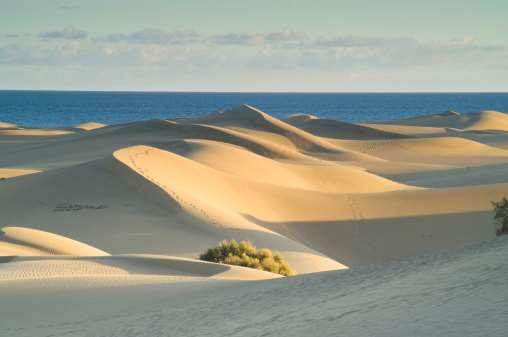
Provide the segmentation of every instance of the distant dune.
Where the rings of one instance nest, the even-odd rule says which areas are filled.
[[[144,121],[108,126],[90,121],[72,128],[38,129],[0,123],[0,284],[0,336],[64,335],[93,325],[98,335],[115,330],[121,335],[203,335],[203,327],[208,325],[208,335],[259,335],[258,330],[233,313],[251,305],[260,312],[251,318],[277,335],[299,336],[344,334],[366,336],[380,330],[384,336],[432,334],[422,322],[446,316],[473,329],[483,321],[475,316],[482,308],[468,307],[457,317],[447,311],[445,302],[433,309],[426,296],[437,302],[449,295],[453,304],[470,306],[466,296],[475,296],[464,279],[483,289],[476,268],[469,275],[467,269],[482,266],[481,258],[494,268],[489,277],[497,281],[501,277],[499,256],[506,251],[506,240],[496,239],[491,201],[508,196],[508,116],[500,112],[461,113],[450,112],[373,124],[353,124],[300,114],[281,120],[247,104],[197,118]],[[198,261],[198,255],[222,239],[251,240],[256,246],[278,251],[300,275],[283,279],[269,272]],[[215,310],[233,319],[221,327]],[[485,303],[483,314],[493,315],[495,309]],[[371,322],[374,316],[386,312],[386,319]],[[455,248],[455,255],[436,253]],[[67,311],[64,299],[76,304]],[[402,324],[387,324],[397,316]],[[454,274],[441,280],[441,272]],[[297,300],[305,304],[293,311]],[[495,321],[494,316],[483,317],[486,322]],[[285,301],[292,304],[284,309],[279,306]],[[366,321],[377,329],[368,330]]]
[[[106,125],[101,123],[95,122],[86,122],[88,123],[83,123],[75,126],[76,129],[80,129],[86,131],[88,131],[98,129],[106,126]]]

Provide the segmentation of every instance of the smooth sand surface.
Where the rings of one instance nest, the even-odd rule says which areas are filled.
[[[463,113],[450,112],[376,124],[352,124],[300,114],[281,120],[251,106],[245,105],[198,118],[144,121],[117,125],[86,123],[71,129],[31,129],[5,124],[0,129],[0,183],[0,294],[6,306],[1,306],[0,334],[27,336],[49,334],[77,336],[98,335],[180,336],[191,335],[336,335],[338,330],[352,336],[370,336],[375,326],[381,336],[430,334],[423,323],[407,319],[406,325],[382,323],[404,312],[406,303],[388,296],[398,288],[406,294],[429,293],[433,300],[412,312],[430,320],[439,318],[431,309],[441,288],[449,287],[455,277],[427,286],[414,281],[431,274],[463,272],[452,259],[435,256],[426,260],[396,261],[448,249],[459,249],[456,258],[472,269],[481,264],[471,251],[458,248],[473,244],[487,259],[506,250],[505,239],[486,248],[478,243],[496,238],[491,201],[508,196],[508,115],[499,112]],[[224,239],[250,240],[257,246],[278,251],[300,275],[276,280],[272,273],[197,261],[198,254]],[[232,314],[240,307],[272,307],[252,318],[254,325],[246,324],[246,316]],[[460,321],[483,305],[451,317]],[[454,336],[445,323],[438,334]],[[429,261],[431,267],[413,265],[414,261]],[[78,304],[70,309],[67,300]],[[306,305],[290,304],[295,299]],[[30,301],[38,304],[25,308]]]
[[[82,255],[97,256],[108,255],[107,253],[81,242],[77,241],[58,235],[34,229],[18,227],[5,227],[0,230],[0,255],[5,256],[9,256],[26,255],[30,256],[61,255]]]
[[[506,259],[508,244],[506,237],[449,253],[436,253],[416,258],[344,271],[335,271],[262,281],[238,281],[179,276],[173,279],[164,276],[148,281],[141,276],[131,276],[128,282],[123,276],[67,278],[47,280],[0,281],[0,294],[3,304],[0,308],[0,334],[4,336],[138,336],[142,337],[165,336],[335,336],[339,335],[365,337],[376,336],[440,336],[461,337],[504,336],[508,309],[506,305],[508,265]]]

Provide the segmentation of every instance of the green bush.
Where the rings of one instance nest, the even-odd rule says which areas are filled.
[[[494,209],[495,212],[494,219],[496,226],[496,235],[508,234],[508,199],[506,198],[502,198],[502,200],[498,202],[492,202]]]
[[[222,240],[217,247],[210,248],[204,253],[199,256],[199,259],[206,261],[240,266],[252,268],[271,272],[286,276],[290,276],[295,274],[287,262],[277,253],[265,248],[261,249],[257,249],[250,241],[242,241],[238,242],[234,240]]]

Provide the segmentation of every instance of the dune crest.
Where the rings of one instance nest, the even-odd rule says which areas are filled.
[[[484,111],[473,113],[461,113],[453,111],[449,111],[447,112],[434,114],[409,118],[396,121],[388,122],[393,124],[413,126],[456,129],[470,131],[508,131],[508,116],[506,113],[495,111]]]
[[[372,335],[372,323],[388,336],[415,334],[415,326],[431,335],[426,319],[456,319],[473,330],[484,323],[488,328],[497,317],[505,317],[502,306],[494,307],[502,293],[507,246],[505,238],[497,239],[491,202],[508,195],[508,133],[504,129],[505,114],[490,112],[471,114],[449,112],[386,124],[352,124],[301,114],[281,120],[251,106],[245,105],[199,118],[142,121],[104,127],[95,123],[57,130],[0,128],[1,161],[0,178],[0,223],[14,223],[24,227],[4,227],[0,232],[0,299],[0,335],[71,335],[87,331],[107,335],[232,335],[259,336],[258,326],[269,327],[273,333],[291,336],[332,335],[339,331],[353,336],[356,330]],[[224,239],[249,240],[256,246],[278,252],[299,275],[285,278],[261,270],[199,261],[198,256]],[[225,326],[222,319],[234,310],[235,315]],[[443,251],[463,249],[449,258]],[[448,309],[450,302],[457,304],[457,314]],[[372,320],[380,315],[388,320]],[[59,131],[71,132],[57,137]]]
[[[451,127],[466,126],[463,113],[448,113],[428,118],[442,122],[421,126],[398,124],[399,128],[433,128],[449,133],[428,135],[381,130],[368,126],[328,120],[306,115],[293,116],[283,121],[248,104],[197,118],[143,121],[110,126],[54,138],[29,137],[18,140],[5,135],[6,143],[0,143],[5,167],[38,167],[44,172],[1,181],[0,197],[3,201],[0,220],[81,240],[109,254],[159,254],[192,258],[224,239],[250,240],[257,246],[279,251],[299,274],[351,267],[405,257],[437,249],[443,249],[493,238],[490,201],[504,196],[508,177],[502,169],[508,164],[508,151],[492,145],[492,134],[444,130]],[[484,123],[481,119],[504,118],[501,113],[481,113],[475,123]],[[503,142],[503,133],[494,134],[497,143]],[[475,135],[473,140],[458,134]]]
[[[317,136],[341,139],[363,140],[368,139],[392,139],[407,138],[407,136],[399,133],[385,131],[365,126],[328,119],[323,119],[310,115],[299,114],[290,116],[286,121],[290,124]]]
[[[85,131],[89,131],[105,127],[106,126],[107,126],[106,124],[95,122],[86,122],[88,123],[83,123],[75,126],[76,129],[80,129]]]

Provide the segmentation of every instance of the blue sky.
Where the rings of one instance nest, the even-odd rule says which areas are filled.
[[[0,89],[32,89],[218,91],[508,91],[508,2],[496,0],[473,1],[469,0],[386,1],[348,1],[334,0],[293,1],[167,0],[98,0],[78,1],[0,0]]]

